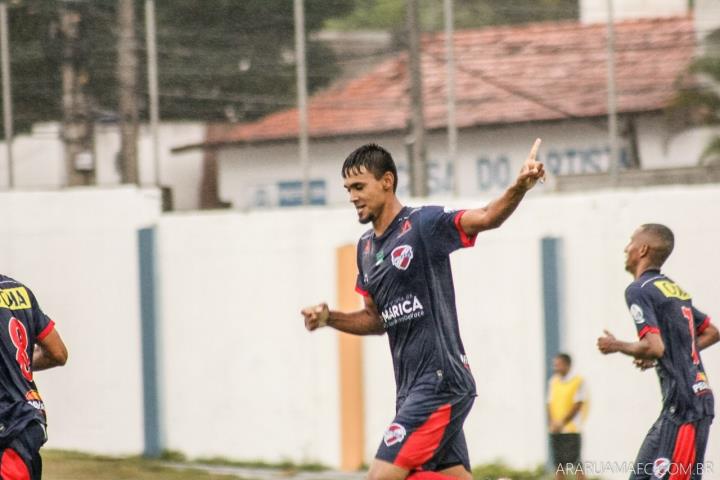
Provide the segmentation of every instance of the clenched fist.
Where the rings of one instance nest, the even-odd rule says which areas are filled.
[[[318,328],[326,326],[329,318],[329,309],[327,303],[323,303],[313,306],[304,308],[301,313],[304,317],[305,328],[309,331],[313,331]]]

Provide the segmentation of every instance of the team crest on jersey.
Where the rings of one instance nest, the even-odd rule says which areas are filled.
[[[636,304],[632,304],[630,308],[630,312],[632,317],[636,324],[641,324],[645,322],[644,315],[642,308],[638,305]]]
[[[384,442],[386,446],[390,447],[397,444],[402,442],[406,436],[406,429],[401,425],[397,423],[392,423],[387,429],[384,434]]]
[[[655,478],[661,479],[666,475],[670,468],[670,463],[671,463],[669,459],[665,457],[660,457],[655,460],[653,464],[653,474]]]
[[[411,246],[407,245],[401,245],[392,250],[391,255],[391,260],[393,265],[397,268],[401,270],[407,270],[413,257],[413,250]]]

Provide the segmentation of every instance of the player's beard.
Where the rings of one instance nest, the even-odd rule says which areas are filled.
[[[359,216],[358,220],[360,224],[367,224],[372,222],[375,220],[375,216],[373,213],[369,213],[366,217]]]

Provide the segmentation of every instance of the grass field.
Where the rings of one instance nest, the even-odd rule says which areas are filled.
[[[255,480],[254,475],[244,477],[230,474],[212,474],[202,470],[192,468],[192,463],[186,462],[182,456],[171,455],[163,460],[153,460],[135,456],[131,457],[113,457],[93,455],[75,452],[52,450],[43,450],[43,479],[48,480],[231,480],[235,479]],[[313,473],[324,480],[332,480],[334,473],[326,470],[317,465],[302,465],[282,464],[272,465],[256,462],[234,462],[222,459],[197,460],[204,465],[214,465],[232,467],[241,467],[250,471],[263,471],[272,472],[266,478],[281,478],[289,480],[297,479],[308,480],[314,477]],[[498,463],[476,466],[473,470],[473,475],[476,480],[496,480],[501,478],[515,480],[550,480],[554,476],[544,472],[542,466],[532,470],[516,470]],[[171,464],[184,465],[188,468],[174,468]],[[256,478],[262,478],[267,476],[261,475]]]
[[[135,457],[119,458],[89,455],[73,452],[50,450],[43,450],[43,480],[230,480],[240,478],[235,476],[210,474],[197,470],[180,470],[166,466],[161,462]]]

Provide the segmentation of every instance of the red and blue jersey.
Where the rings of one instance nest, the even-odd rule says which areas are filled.
[[[441,389],[462,394],[475,392],[475,384],[469,368],[459,331],[449,253],[461,248],[473,246],[475,238],[467,236],[459,225],[464,211],[451,211],[435,206],[425,206],[418,208],[404,207],[383,234],[378,238],[371,229],[360,238],[357,250],[358,275],[356,290],[364,296],[371,295],[388,335],[393,362],[398,398],[406,396],[411,389],[420,384],[442,384]]]
[[[0,363],[2,367],[0,371],[0,442],[11,439],[24,429],[31,421],[36,420],[45,424],[45,408],[33,379],[32,361],[35,344],[47,336],[54,327],[54,322],[43,313],[30,289],[18,282],[4,275],[0,275]]]
[[[640,338],[651,332],[661,335],[665,348],[664,354],[658,361],[656,369],[660,382],[663,398],[663,410],[682,422],[689,422],[713,415],[714,403],[713,397],[697,346],[696,337],[710,325],[710,318],[693,306],[691,296],[673,281],[658,270],[648,270],[629,285],[625,293],[626,301]]]

